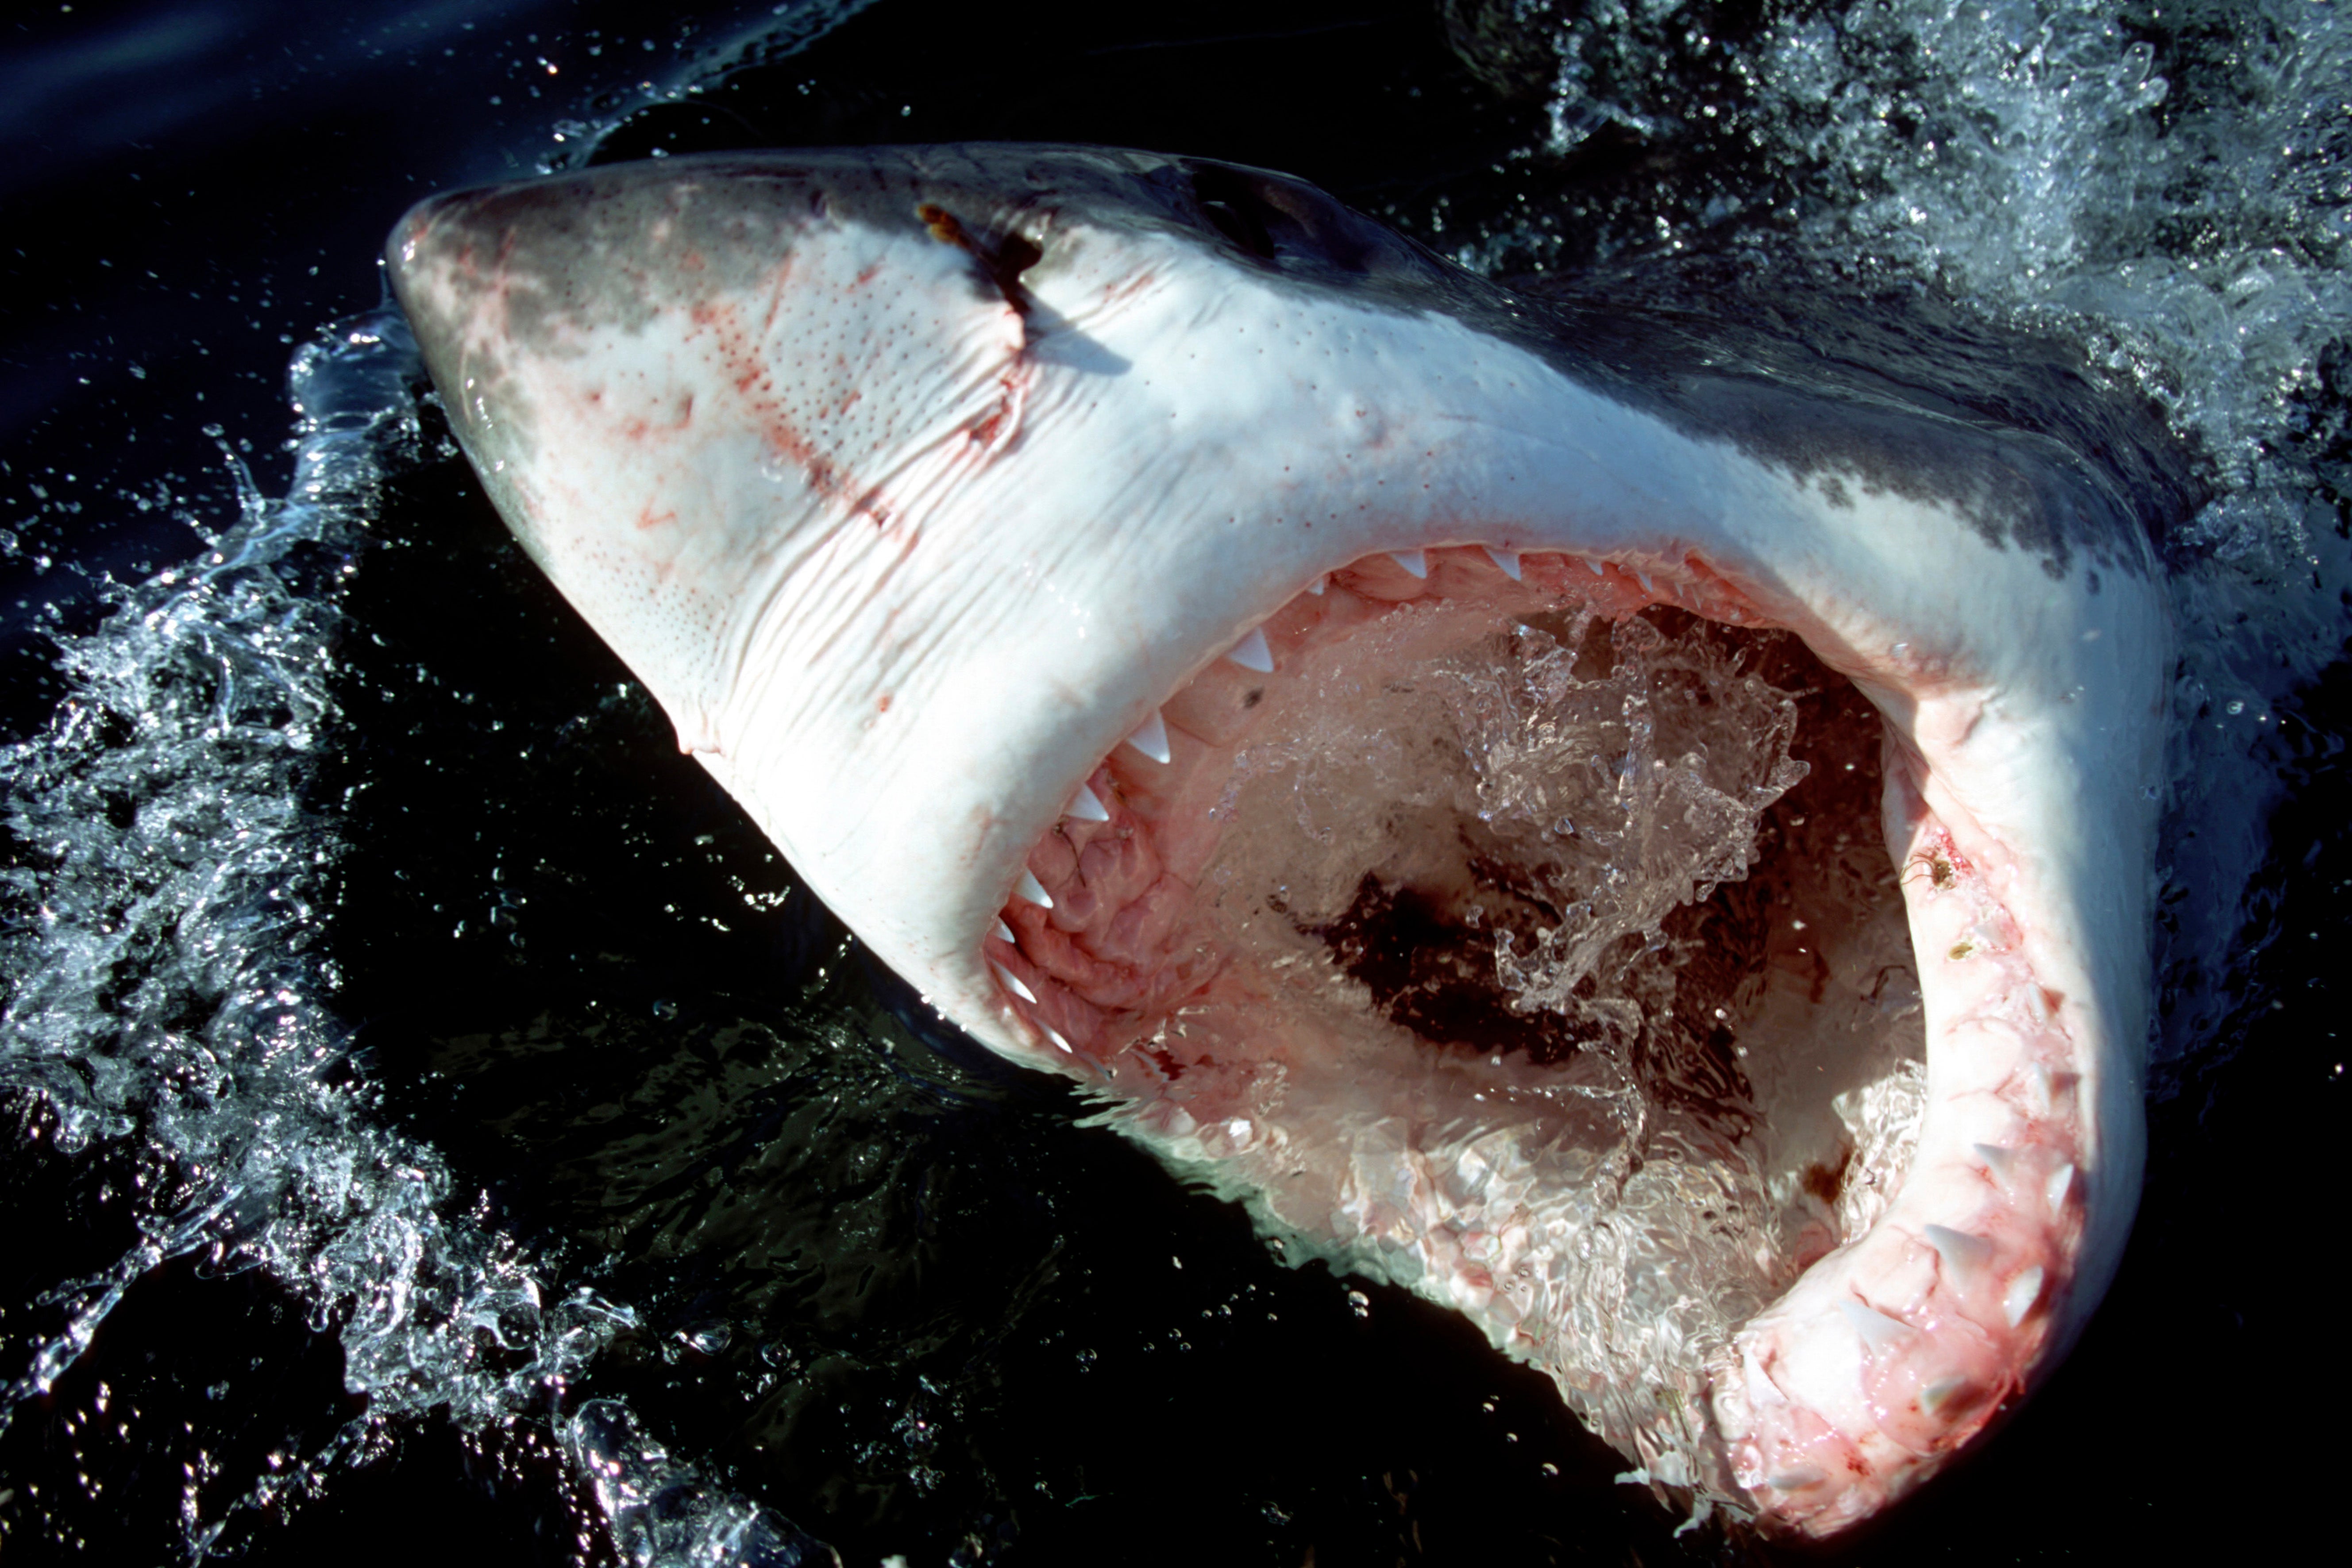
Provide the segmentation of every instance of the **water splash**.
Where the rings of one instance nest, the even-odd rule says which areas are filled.
[[[1599,195],[1569,186],[1565,212],[1539,202],[1459,251],[1465,265],[1508,271],[1694,257],[1742,259],[1741,276],[1815,275],[1860,294],[1934,295],[1994,328],[2069,346],[2092,381],[2149,401],[2198,457],[2210,500],[2164,541],[2183,661],[2175,685],[2159,954],[2167,1001],[2153,1050],[2151,1089],[2160,1098],[2213,1067],[2231,1018],[2263,1004],[2242,985],[2265,927],[2244,902],[2286,774],[2310,742],[2284,732],[2302,689],[2345,652],[2352,509],[2352,387],[2343,345],[2352,339],[2352,35],[2333,8],[2283,0],[2203,0],[2138,13],[2085,0],[1771,7],[1747,20],[1678,0],[1606,0],[1551,33],[1550,143],[1529,155],[1591,163]],[[1615,182],[1586,144],[1609,137],[1639,149],[1639,177]]]
[[[436,1152],[382,1125],[333,1005],[338,978],[324,954],[326,882],[342,848],[335,812],[311,798],[317,760],[341,721],[331,689],[344,630],[339,589],[359,569],[383,483],[417,449],[419,365],[404,321],[388,310],[346,323],[297,352],[288,376],[299,423],[291,486],[283,499],[263,497],[233,456],[239,514],[196,561],[116,590],[102,625],[62,647],[70,691],[44,731],[0,753],[14,861],[0,880],[7,918],[0,964],[12,984],[0,1021],[0,1087],[36,1094],[53,1116],[62,1152],[134,1139],[160,1152],[174,1169],[178,1207],[142,1216],[140,1239],[110,1268],[54,1287],[44,1300],[66,1319],[0,1397],[0,1426],[26,1399],[48,1392],[134,1282],[168,1258],[200,1252],[220,1272],[262,1268],[308,1304],[310,1329],[340,1336],[346,1384],[368,1407],[303,1465],[264,1478],[219,1516],[183,1521],[189,1553],[213,1551],[237,1515],[363,1448],[369,1429],[437,1410],[463,1429],[546,1415],[635,1313],[584,1289],[551,1292],[541,1260],[475,1216],[475,1205]],[[599,1400],[566,1425],[567,1451],[593,1484],[622,1547],[640,1564],[803,1563],[825,1553],[775,1517],[715,1497],[683,1511],[662,1501],[700,1483],[637,1436],[629,1415]]]
[[[772,1510],[714,1490],[692,1467],[674,1461],[663,1447],[647,1436],[634,1415],[616,1400],[588,1400],[562,1426],[565,1454],[591,1480],[619,1551],[635,1568],[663,1568],[724,1564],[729,1568],[795,1568],[829,1563],[838,1568],[839,1557]]]

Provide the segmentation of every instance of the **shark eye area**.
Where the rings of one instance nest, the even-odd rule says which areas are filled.
[[[1261,262],[1273,262],[1277,249],[1266,219],[1271,216],[1281,221],[1258,196],[1255,182],[1236,170],[1208,164],[1195,174],[1194,194],[1202,216],[1213,228],[1244,255]]]
[[[1409,268],[1408,254],[1391,231],[1352,212],[1320,191],[1303,183],[1230,165],[1203,163],[1192,166],[1192,195],[1202,218],[1234,249],[1260,265],[1361,276]]]

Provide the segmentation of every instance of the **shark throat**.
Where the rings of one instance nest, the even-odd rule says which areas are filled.
[[[983,949],[1014,1008],[1051,1050],[1092,1072],[1118,1123],[1255,1212],[1292,1251],[1435,1293],[1476,1320],[1501,1349],[1553,1370],[1567,1401],[1605,1436],[1655,1461],[1662,1483],[1692,1482],[1649,1391],[1662,1379],[1699,1389],[1740,1330],[1816,1262],[1864,1236],[1904,1182],[1925,1104],[1924,1026],[1902,897],[1880,823],[1883,721],[1864,696],[1699,567],[1636,574],[1575,555],[1447,548],[1371,555],[1320,579],[1188,681],[1093,769],[1062,820],[1039,840]],[[1622,1384],[1578,1370],[1614,1364],[1643,1369]]]

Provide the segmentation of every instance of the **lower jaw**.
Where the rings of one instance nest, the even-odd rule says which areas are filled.
[[[1097,1084],[1117,1121],[1208,1184],[1247,1204],[1291,1252],[1390,1280],[1466,1312],[1507,1352],[1549,1370],[1570,1405],[1663,1495],[1824,1534],[1899,1496],[1981,1427],[2040,1359],[2080,1237],[2075,1113],[2062,1100],[2065,1043],[2045,1018],[2008,1022],[2024,1065],[1988,1086],[1995,1105],[1935,1115],[1927,1105],[1918,964],[1903,926],[1952,930],[1930,976],[1939,981],[1969,942],[1996,1012],[2032,990],[2011,921],[1907,789],[1895,789],[1880,846],[1875,714],[1783,633],[1757,637],[1753,606],[1699,562],[1645,574],[1571,556],[1446,549],[1361,560],[1286,605],[1095,770],[983,946],[1041,1055]]]

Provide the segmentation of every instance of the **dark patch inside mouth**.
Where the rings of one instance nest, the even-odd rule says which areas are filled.
[[[1895,889],[1874,822],[1881,784],[1877,714],[1848,681],[1823,668],[1796,637],[1724,627],[1668,606],[1650,606],[1641,616],[1670,641],[1713,637],[1769,687],[1789,693],[1800,711],[1788,752],[1808,773],[1761,815],[1748,872],[1668,911],[1654,931],[1623,938],[1611,961],[1575,987],[1583,1005],[1633,990],[1647,1002],[1637,1054],[1653,1085],[1727,1108],[1751,1099],[1739,1048],[1740,1027],[1773,984],[1794,984],[1812,1005],[1824,1001],[1830,969],[1807,932],[1828,932],[1848,902],[1892,901]],[[1538,1064],[1562,1061],[1605,1032],[1593,1015],[1525,1006],[1497,981],[1496,933],[1510,931],[1520,946],[1571,917],[1511,859],[1480,853],[1465,843],[1461,858],[1479,896],[1468,905],[1453,890],[1367,871],[1340,917],[1310,928],[1342,972],[1366,988],[1375,1011],[1433,1047],[1483,1056],[1519,1054]],[[1546,611],[1524,623],[1573,647],[1578,679],[1607,679],[1617,653],[1607,622]],[[1805,1181],[1824,1202],[1833,1201],[1843,1163]],[[1884,992],[1887,977],[1874,975],[1872,992]]]
[[[1449,901],[1425,889],[1391,883],[1368,872],[1341,919],[1312,930],[1328,945],[1339,968],[1366,987],[1380,1014],[1435,1047],[1477,1052],[1522,1052],[1538,1062],[1557,1061],[1578,1048],[1578,1030],[1556,1012],[1516,1013],[1496,981],[1492,933],[1471,926]],[[1487,861],[1477,868],[1499,880],[1509,869]]]

